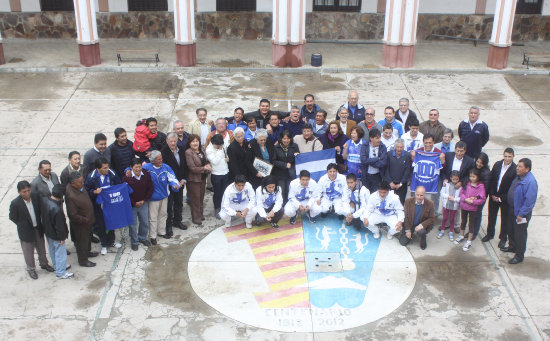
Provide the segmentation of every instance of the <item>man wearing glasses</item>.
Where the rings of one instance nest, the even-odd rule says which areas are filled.
[[[365,142],[369,142],[367,141],[368,139],[369,133],[372,129],[376,129],[382,132],[382,126],[378,123],[375,120],[375,110],[371,107],[370,107],[366,109],[365,118],[365,120],[359,123],[358,126],[362,128],[365,133],[364,137],[363,138]]]

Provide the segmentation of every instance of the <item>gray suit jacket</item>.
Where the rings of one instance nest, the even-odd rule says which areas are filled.
[[[47,196],[47,197],[51,196],[51,193],[46,182],[45,182],[39,174],[31,183],[31,191],[37,193],[42,197],[43,196]],[[50,176],[53,184],[55,185],[60,183],[59,179],[56,173],[52,172]]]

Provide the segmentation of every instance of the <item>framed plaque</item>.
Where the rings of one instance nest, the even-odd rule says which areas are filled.
[[[265,177],[271,174],[271,171],[273,167],[273,165],[262,160],[256,157],[253,163],[254,168]]]

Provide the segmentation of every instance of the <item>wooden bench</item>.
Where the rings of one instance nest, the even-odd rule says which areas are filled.
[[[526,65],[528,70],[529,68],[529,63],[532,58],[539,59],[550,59],[550,53],[538,52],[524,52],[522,65]]]
[[[154,61],[158,67],[159,57],[159,49],[116,49],[118,65],[119,67],[122,61]],[[131,55],[131,57],[122,59],[122,55]],[[150,57],[146,57],[146,55],[150,55]]]

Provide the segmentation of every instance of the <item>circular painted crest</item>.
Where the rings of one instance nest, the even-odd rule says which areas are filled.
[[[200,242],[191,255],[188,268],[191,285],[198,296],[218,311],[238,321],[257,327],[288,332],[322,332],[352,328],[374,321],[392,312],[407,299],[415,285],[417,269],[413,259],[407,248],[400,245],[398,241],[385,238],[375,239],[364,227],[360,232],[352,226],[347,226],[335,216],[328,216],[312,224],[307,221],[289,224],[288,219],[280,222],[279,230],[266,225],[249,229],[242,225],[216,229]]]

